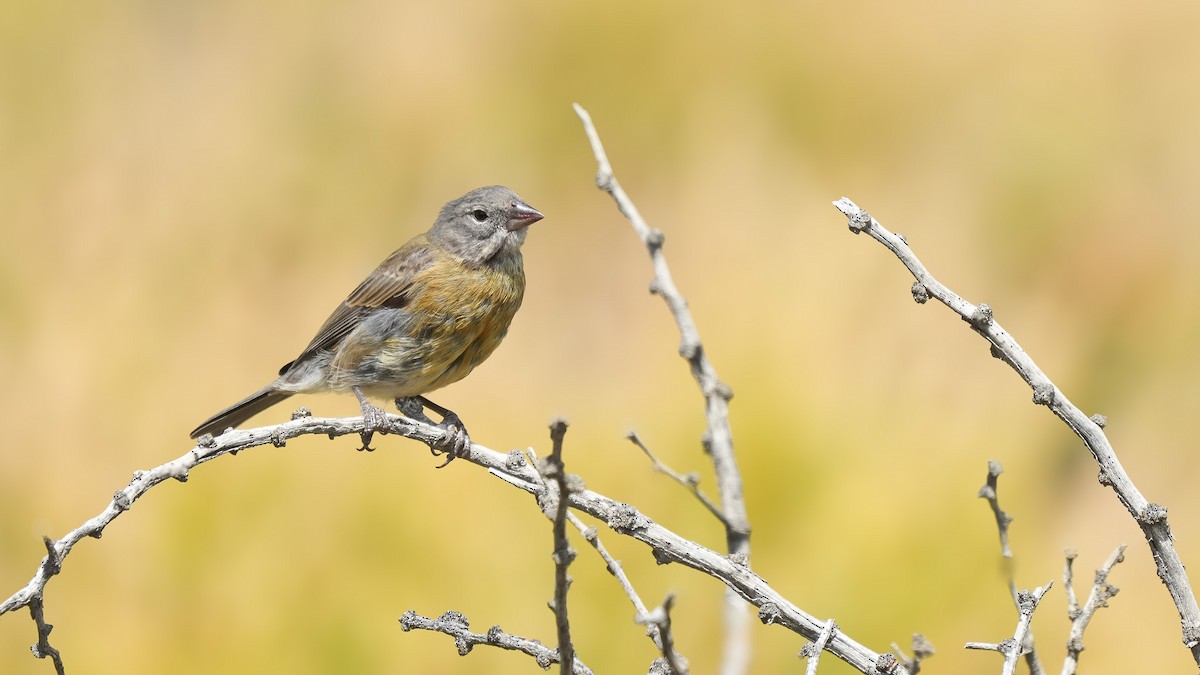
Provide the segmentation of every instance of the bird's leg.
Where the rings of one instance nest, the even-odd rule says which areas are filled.
[[[417,398],[407,397],[395,398],[395,404],[401,415],[412,419],[432,425],[436,424],[430,417],[425,414],[423,402]]]
[[[430,444],[430,449],[436,455],[439,449],[444,450],[447,454],[447,460],[437,468],[444,467],[456,458],[465,456],[469,451],[472,443],[464,424],[456,413],[431,401],[422,395],[414,398],[423,406],[442,416],[442,421],[436,425],[444,434],[441,440],[436,444]]]
[[[375,432],[386,433],[387,427],[387,420],[385,411],[369,402],[358,386],[353,386],[352,390],[359,401],[364,422],[364,429],[361,435],[363,446],[358,450],[373,451],[369,444]]]

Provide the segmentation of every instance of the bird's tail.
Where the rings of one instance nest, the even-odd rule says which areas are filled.
[[[217,413],[201,424],[191,432],[190,437],[194,439],[206,433],[217,435],[223,432],[226,428],[238,426],[253,416],[291,396],[291,392],[281,391],[275,388],[277,384],[273,383]]]

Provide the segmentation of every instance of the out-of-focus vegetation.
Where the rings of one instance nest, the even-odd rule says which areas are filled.
[[[547,445],[547,420],[567,416],[566,463],[595,489],[636,504],[657,520],[715,548],[724,537],[695,501],[654,473],[621,435],[633,427],[667,463],[709,475],[699,445],[703,414],[666,310],[647,291],[646,253],[592,180],[595,168],[570,102],[591,110],[625,188],[666,238],[666,252],[722,377],[734,387],[733,421],[754,532],[753,567],[797,603],[880,651],[920,630],[937,645],[934,672],[995,672],[997,657],[959,649],[965,640],[1002,640],[1015,626],[989,509],[975,497],[990,457],[1002,460],[1001,503],[1012,514],[1017,584],[1028,588],[1061,576],[1063,547],[1079,548],[1080,579],[1122,540],[1131,548],[1112,579],[1123,590],[1087,631],[1088,672],[1184,672],[1193,668],[1139,532],[1106,488],[1080,444],[950,311],[912,304],[906,271],[877,243],[850,235],[829,201],[846,194],[901,233],[942,281],[995,313],[1080,407],[1110,416],[1110,436],[1139,487],[1169,508],[1185,563],[1200,563],[1200,496],[1192,419],[1200,403],[1200,69],[1195,2],[936,3],[727,3],[9,2],[0,9],[0,392],[0,595],[26,584],[43,552],[40,535],[58,536],[98,512],[133,472],[181,455],[198,420],[263,384],[306,343],[329,310],[390,250],[430,223],[441,203],[479,184],[506,183],[547,214],[525,245],[530,290],[505,345],[471,377],[433,397],[462,414],[476,440],[497,449]],[[400,633],[400,613],[462,610],[474,622],[553,642],[551,530],[530,499],[463,463],[438,472],[422,446],[383,437],[375,454],[355,453],[353,439],[309,438],[204,465],[184,484],[160,485],[96,541],[83,541],[48,590],[48,617],[72,673],[136,673],[531,672],[526,657],[482,648],[461,659],[445,636]],[[654,652],[600,561],[581,549],[572,594],[578,652],[598,673],[643,671]],[[603,535],[649,602],[676,590],[677,647],[703,672],[718,659],[720,587],[611,534]],[[35,629],[24,612],[0,619],[0,673],[50,673],[27,652]],[[777,627],[756,627],[754,673],[795,671],[800,640]],[[1061,585],[1044,600],[1033,625],[1045,663],[1058,663],[1067,628]],[[355,413],[349,396],[300,400],[322,415]],[[287,419],[286,405],[258,421]]]

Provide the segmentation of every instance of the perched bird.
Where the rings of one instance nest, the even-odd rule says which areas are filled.
[[[278,378],[255,393],[210,417],[191,432],[191,437],[222,433],[293,394],[327,391],[351,391],[358,397],[365,423],[363,446],[367,450],[374,431],[385,424],[384,411],[369,402],[367,396],[395,399],[398,407],[408,398],[441,415],[447,462],[467,452],[470,438],[457,414],[426,399],[424,394],[462,379],[493,352],[503,339],[523,297],[525,282],[521,249],[529,226],[544,216],[503,186],[478,188],[446,204],[428,232],[416,236],[387,257],[332,313],[300,356],[280,369]]]

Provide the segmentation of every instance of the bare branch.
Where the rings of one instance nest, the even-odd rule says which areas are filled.
[[[693,472],[683,475],[676,472],[656,457],[641,440],[635,431],[627,432],[626,438],[643,451],[652,463],[654,470],[669,477],[692,493],[709,511],[715,517],[728,529],[729,524],[724,515],[717,506],[705,495],[699,490],[699,477]]]
[[[935,655],[936,651],[932,643],[922,634],[917,633],[912,636],[911,648],[914,656],[910,659],[897,644],[892,643],[892,648],[901,662],[909,671],[911,675],[916,675],[920,672],[921,666],[921,661]]]
[[[759,608],[759,617],[764,623],[780,625],[811,640],[817,638],[824,624],[793,604],[736,558],[723,555],[689,540],[656,523],[635,508],[582,487],[571,489],[570,506],[602,521],[614,531],[649,546],[659,563],[676,562],[718,579],[741,598]],[[305,434],[329,436],[360,435],[363,429],[363,418],[325,418],[303,417],[279,425],[243,430],[231,430],[214,439],[201,437],[201,443],[177,459],[148,471],[138,472],[129,486],[118,492],[113,505],[54,543],[55,563],[45,558],[31,581],[0,605],[4,612],[30,605],[35,599],[40,602],[45,585],[71,547],[90,532],[99,532],[150,488],[172,477],[183,479],[193,467],[225,455],[267,445],[282,446],[288,440]],[[474,442],[462,459],[453,463],[449,470],[460,470],[472,464],[537,497],[545,491],[541,477],[518,450],[504,455]],[[839,631],[830,640],[827,651],[863,673],[887,672],[896,675],[909,673],[888,654],[876,654]],[[386,418],[386,431],[427,444],[442,437],[443,431],[432,425],[389,414]]]
[[[49,645],[48,638],[52,626],[44,620],[44,591],[51,578],[60,573],[64,560],[84,537],[99,538],[109,524],[132,507],[135,502],[151,488],[169,479],[186,482],[192,468],[226,454],[235,455],[242,450],[263,445],[284,446],[287,440],[303,434],[323,434],[332,438],[343,435],[362,433],[363,418],[328,419],[310,418],[306,411],[284,424],[247,430],[230,430],[215,440],[209,435],[202,436],[194,448],[176,459],[149,470],[135,472],[130,483],[115,493],[110,503],[98,514],[56,540],[44,538],[47,552],[32,580],[0,604],[0,615],[28,606],[38,629],[38,641],[31,650],[39,658],[50,657],[61,674],[63,666],[60,653]],[[389,415],[389,432],[402,434],[428,444],[441,436],[442,432],[431,425]]]
[[[459,654],[464,657],[471,652],[474,646],[481,644],[524,653],[533,657],[541,669],[548,669],[553,663],[560,662],[558,651],[550,649],[538,641],[506,633],[497,625],[491,627],[486,634],[474,633],[469,630],[469,621],[463,614],[451,611],[443,614],[436,619],[428,618],[417,614],[412,610],[408,610],[399,620],[403,631],[424,630],[442,633],[453,637]],[[592,675],[592,671],[580,661],[574,660],[573,675]]]
[[[713,463],[719,491],[729,554],[748,562],[750,551],[750,525],[744,500],[742,479],[736,460],[728,414],[728,404],[733,395],[732,389],[718,378],[714,367],[707,357],[697,328],[684,300],[674,283],[662,249],[665,235],[659,230],[650,228],[616,179],[600,138],[587,111],[577,103],[572,106],[581,121],[598,165],[596,185],[613,199],[622,214],[626,217],[649,252],[655,275],[650,287],[651,292],[663,298],[675,319],[681,338],[679,353],[686,360],[706,402],[707,430],[701,440]],[[737,675],[747,671],[750,657],[748,619],[744,608],[733,593],[727,591],[725,610],[726,641],[721,671],[725,675]]]
[[[979,489],[978,497],[987,499],[995,517],[1000,539],[1002,556],[1007,559],[1012,559],[1012,554],[1008,539],[1008,527],[1013,518],[999,507],[997,483],[999,475],[1003,472],[1003,468],[997,460],[988,460],[988,474],[985,485]]]
[[[668,593],[662,605],[652,612],[638,617],[637,621],[647,626],[655,626],[661,638],[661,651],[666,662],[674,675],[688,675],[689,672],[686,659],[676,652],[674,646],[670,615],[674,602],[674,594]]]
[[[1067,550],[1064,574],[1064,584],[1067,590],[1068,602],[1068,615],[1072,622],[1070,633],[1067,644],[1068,653],[1064,661],[1063,675],[1073,675],[1076,671],[1080,655],[1084,649],[1083,634],[1090,620],[1101,607],[1107,607],[1107,601],[1119,592],[1118,588],[1107,583],[1108,575],[1116,564],[1124,560],[1125,544],[1120,544],[1109,556],[1095,574],[1093,585],[1087,601],[1082,608],[1078,606],[1073,588],[1072,571],[1072,563],[1076,555],[1074,551]]]
[[[807,659],[805,675],[816,675],[818,665],[820,656],[833,633],[837,628],[835,621],[831,618],[825,622],[821,632],[816,640],[805,645],[800,652],[800,656]]]
[[[568,568],[576,554],[569,544],[566,533],[569,489],[562,454],[562,448],[567,426],[566,421],[558,417],[550,425],[552,451],[540,472],[547,481],[553,481],[557,489],[557,498],[554,510],[553,525],[555,576],[555,589],[553,606],[556,622],[561,671],[565,675],[571,675],[576,655],[571,638],[567,601],[568,589],[571,581],[568,575]]]
[[[1010,595],[1015,605],[1020,608],[1019,594],[1017,589],[1012,561],[1012,554],[1008,540],[1008,526],[1014,519],[1000,508],[998,496],[998,478],[1004,469],[997,460],[988,460],[988,474],[985,485],[979,489],[978,497],[987,499],[994,514],[1000,537],[1001,549]],[[1044,671],[1040,663],[1032,631],[1029,631],[1020,651],[1024,656],[1031,675],[1042,675]]]
[[[1012,637],[998,643],[968,642],[963,646],[967,649],[998,651],[1005,656],[1002,675],[1013,675],[1016,671],[1018,657],[1022,654],[1027,635],[1030,629],[1033,614],[1045,593],[1052,587],[1052,581],[1031,591],[1023,590],[1018,592],[1020,616],[1017,626]]]
[[[192,468],[226,454],[235,455],[242,450],[269,444],[281,448],[289,439],[306,434],[327,435],[331,438],[344,435],[361,433],[363,426],[362,417],[335,419],[300,417],[284,424],[247,430],[230,430],[216,439],[203,435],[195,447],[176,459],[149,470],[135,472],[129,485],[115,493],[113,499],[100,513],[56,540],[46,540],[48,552],[31,581],[0,604],[0,615],[31,604],[36,599],[40,599],[49,580],[61,570],[61,566],[76,544],[85,537],[99,538],[110,523],[133,506],[136,501],[150,489],[168,479],[186,482]],[[443,433],[432,426],[390,414],[388,432],[401,434],[427,444],[440,438]]]
[[[1018,605],[1020,612],[1020,619],[1012,639],[1013,649],[1006,653],[1003,675],[1013,675],[1016,670],[1017,658],[1031,629],[1032,616],[1045,593],[1052,587],[1052,580],[1044,586],[1036,588],[1032,591],[1018,591]]]
[[[1200,608],[1174,542],[1165,507],[1148,501],[1136,487],[1123,467],[1103,430],[1106,420],[1100,415],[1088,417],[1051,381],[1009,333],[994,320],[991,308],[984,304],[973,305],[935,279],[915,255],[903,237],[891,232],[849,199],[844,197],[833,204],[848,218],[850,230],[856,234],[865,232],[895,254],[914,276],[913,296],[919,303],[934,297],[961,316],[974,330],[991,344],[991,353],[1014,369],[1032,387],[1034,404],[1045,405],[1083,440],[1100,469],[1099,479],[1102,485],[1111,487],[1145,535],[1161,579],[1170,594],[1180,616],[1183,642],[1191,652],[1196,663],[1200,664]]]
[[[48,637],[54,626],[45,622],[43,602],[40,594],[29,602],[31,617],[37,626],[38,640],[31,648],[32,653],[39,659],[49,657],[54,665],[57,675],[64,675],[65,669],[60,652],[49,644]],[[50,544],[49,539],[46,544]]]
[[[567,518],[580,532],[583,537],[597,552],[605,562],[607,570],[613,575],[635,608],[636,616],[641,616],[649,614],[648,609],[633,586],[619,561],[613,558],[601,541],[595,527],[588,527],[574,514],[568,513]],[[653,624],[647,624],[646,632],[661,653],[662,647],[662,640],[657,626]]]

